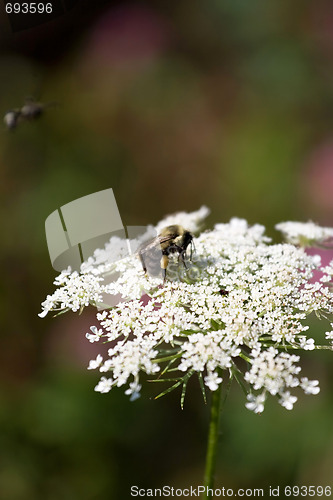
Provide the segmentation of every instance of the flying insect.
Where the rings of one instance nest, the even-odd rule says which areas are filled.
[[[162,272],[163,282],[164,283],[166,279],[166,272],[169,262],[169,255],[172,254],[178,253],[178,263],[180,259],[186,268],[186,264],[185,259],[187,247],[191,244],[191,256],[192,258],[193,240],[193,235],[187,230],[180,225],[171,225],[162,229],[159,235],[153,239],[143,244],[139,247],[138,252],[144,272],[152,276],[159,276]]]
[[[25,99],[25,103],[21,108],[17,108],[10,110],[5,114],[3,119],[6,126],[8,130],[13,130],[23,121],[28,121],[35,120],[41,116],[44,112],[47,107],[55,105],[55,103],[46,103],[46,104],[36,101],[34,98],[30,97]]]

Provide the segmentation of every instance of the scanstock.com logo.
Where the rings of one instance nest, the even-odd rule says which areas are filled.
[[[72,270],[80,271],[81,264],[94,254],[95,249],[102,249],[107,243],[109,247],[109,261],[114,262],[132,254],[136,253],[141,243],[157,236],[156,229],[151,226],[124,226],[120,214],[112,188],[104,190],[87,195],[72,201],[62,206],[50,214],[45,221],[45,232],[51,263],[54,269],[60,272],[70,266]],[[112,237],[116,237],[117,243],[113,252],[112,243]],[[124,241],[120,246],[119,241]],[[162,258],[162,250],[159,254]]]
[[[120,215],[113,190],[109,188],[74,200],[53,211],[47,218],[45,222],[45,230],[48,249],[52,267],[59,272],[69,268],[73,271],[80,272],[82,264],[92,257],[97,249],[101,249],[103,263],[111,264],[130,255],[136,254],[142,243],[157,237],[157,230],[152,226],[124,226]],[[119,302],[119,298],[115,298],[111,295],[103,294],[103,305],[114,306]],[[115,280],[118,276],[108,272],[104,279],[104,285]],[[156,257],[162,258],[162,250],[156,247]],[[105,246],[106,252],[102,251]]]
[[[4,0],[5,9],[13,32],[16,32],[29,29],[48,22],[61,16],[75,7],[81,0],[39,0],[35,2],[28,0]]]

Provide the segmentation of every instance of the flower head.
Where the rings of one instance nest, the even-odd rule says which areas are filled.
[[[184,393],[188,379],[194,375],[198,376],[202,387],[206,386],[211,391],[216,390],[225,377],[234,378],[248,389],[246,408],[258,413],[262,413],[268,395],[274,396],[284,408],[291,409],[298,398],[290,392],[300,388],[307,394],[319,393],[318,382],[300,378],[300,356],[294,353],[319,348],[307,333],[306,318],[312,313],[329,315],[333,314],[332,265],[322,269],[325,279],[312,284],[313,271],[320,268],[320,261],[314,256],[308,256],[294,235],[301,234],[309,240],[320,239],[333,234],[333,230],[294,223],[284,223],[277,226],[288,236],[289,243],[272,244],[261,225],[249,226],[244,219],[232,219],[229,223],[217,224],[213,230],[202,233],[194,239],[195,251],[185,267],[170,255],[166,281],[163,286],[161,279],[146,277],[136,253],[115,260],[112,255],[112,244],[95,253],[81,274],[65,272],[60,275],[56,282],[59,287],[43,304],[44,311],[64,309],[78,310],[90,303],[98,307],[108,296],[113,306],[97,312],[97,323],[86,336],[90,342],[110,342],[108,357],[103,361],[100,355],[89,363],[89,369],[97,368],[102,373],[110,372],[111,378],[102,377],[95,390],[103,393],[124,385],[132,400],[137,398],[141,389],[140,378],[143,373],[170,386],[161,395],[181,385]],[[165,219],[154,228],[157,232],[168,224],[177,223],[194,232],[198,230],[209,209],[203,208],[191,214],[182,213]],[[326,332],[327,340],[332,341],[332,332]]]

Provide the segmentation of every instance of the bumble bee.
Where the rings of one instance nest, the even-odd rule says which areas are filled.
[[[19,123],[25,120],[28,121],[35,120],[41,116],[47,107],[55,105],[55,103],[49,103],[45,104],[37,101],[33,98],[27,98],[24,105],[20,108],[16,108],[9,111],[5,114],[4,118],[4,122],[6,126],[9,130],[13,130],[17,127]]]
[[[162,229],[159,235],[155,238],[143,244],[139,247],[138,252],[144,272],[156,277],[162,273],[164,283],[166,279],[166,271],[169,261],[169,255],[173,253],[178,253],[178,262],[180,258],[186,268],[185,258],[187,247],[191,244],[191,256],[192,258],[193,239],[193,235],[187,230],[180,225],[171,225]]]

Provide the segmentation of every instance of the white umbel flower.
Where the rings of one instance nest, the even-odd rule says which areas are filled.
[[[189,231],[195,233],[200,229],[202,225],[205,218],[209,215],[210,211],[208,207],[202,206],[199,210],[189,213],[184,212],[180,212],[167,216],[156,225],[155,230],[159,233],[161,229],[167,226],[175,224],[180,224]]]
[[[322,243],[333,238],[333,228],[321,227],[314,223],[310,221],[305,223],[297,222],[286,222],[280,223],[275,226],[277,230],[281,231],[286,240],[290,243],[297,245],[310,246],[316,243]]]
[[[212,391],[216,391],[221,383],[222,382],[222,378],[218,376],[219,375],[215,372],[210,372],[205,378],[204,380],[207,387]]]
[[[264,391],[263,393],[256,396],[255,396],[251,393],[247,395],[247,400],[249,401],[245,404],[246,408],[257,413],[262,413],[264,410],[264,405],[266,398],[266,394]]]
[[[306,377],[301,379],[301,383],[300,385],[303,390],[304,390],[305,394],[313,394],[315,395],[319,393],[320,391],[319,385],[319,381],[317,380],[309,380]]]
[[[287,409],[285,410],[292,410],[297,400],[297,398],[296,396],[292,396],[289,391],[288,391],[281,393],[279,403]]]
[[[101,365],[103,358],[101,355],[97,355],[96,359],[94,360],[90,360],[88,368],[90,370],[99,368],[100,364]]]
[[[260,224],[249,226],[246,220],[233,218],[229,223],[217,224],[213,230],[202,233],[194,239],[195,251],[186,268],[171,256],[167,271],[167,279],[164,285],[161,280],[145,276],[137,254],[128,255],[123,241],[116,241],[117,259],[113,256],[111,243],[94,255],[82,268],[81,274],[64,271],[56,280],[57,290],[43,302],[41,317],[51,311],[80,310],[88,304],[99,307],[103,301],[113,305],[97,314],[96,323],[85,336],[91,342],[110,342],[106,360],[100,355],[89,363],[89,368],[110,374],[110,378],[102,377],[94,390],[104,393],[115,387],[125,386],[126,393],[134,400],[140,395],[142,374],[148,375],[149,379],[163,381],[175,387],[185,387],[190,376],[198,375],[202,389],[205,385],[211,392],[217,390],[224,376],[236,378],[248,391],[246,407],[256,413],[262,413],[268,395],[276,397],[282,406],[290,411],[298,398],[290,392],[301,389],[307,394],[319,394],[318,380],[310,381],[305,377],[300,378],[300,353],[324,347],[332,349],[333,333],[328,330],[325,336],[330,345],[320,346],[307,333],[309,326],[306,321],[311,312],[326,318],[333,314],[333,262],[323,268],[317,256],[308,256],[300,243],[323,241],[333,235],[333,229],[320,227],[310,223],[282,223],[277,226],[288,239],[289,243],[273,245]],[[203,206],[198,212],[177,214],[166,218],[155,226],[156,231],[167,225],[177,223],[196,233],[209,210]],[[323,275],[320,281],[313,282],[313,270],[319,270]]]
[[[106,377],[102,377],[97,385],[96,385],[94,390],[97,392],[104,393],[106,393],[110,391],[113,385],[113,380],[111,379],[107,379]]]
[[[293,408],[293,406],[297,400],[297,398],[296,396],[292,396],[289,391],[286,392],[281,394],[279,402],[280,402],[280,404],[288,410],[292,410]]]

